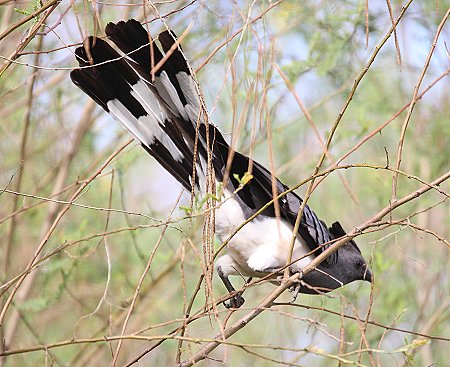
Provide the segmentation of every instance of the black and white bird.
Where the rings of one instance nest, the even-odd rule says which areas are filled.
[[[201,104],[192,72],[172,31],[163,31],[157,38],[162,47],[162,52],[148,33],[137,20],[132,19],[106,25],[105,33],[121,52],[116,51],[110,44],[99,38],[89,37],[83,47],[78,47],[75,52],[80,68],[71,72],[71,80],[124,127],[145,150],[151,155],[190,192],[195,191],[204,196],[207,172],[213,172],[216,181],[222,189],[221,202],[215,211],[215,230],[220,240],[225,241],[239,226],[273,199],[272,175],[264,166],[231,149],[218,129],[208,121]],[[227,253],[216,260],[217,272],[229,292],[234,294],[228,306],[239,307],[245,302],[230,283],[229,276],[238,274],[253,277],[265,276],[285,266],[289,255],[295,221],[302,202],[301,198],[292,191],[278,199],[279,215],[277,215],[273,204],[268,206],[258,215],[239,230],[227,244]],[[371,272],[357,245],[351,240],[328,257],[312,271],[305,274],[298,289],[302,293],[316,294],[329,291],[357,280],[372,281]],[[317,256],[346,234],[338,221],[328,228],[309,207],[305,206],[293,249],[291,272],[299,272]],[[276,179],[276,190],[280,195],[289,188]],[[243,185],[240,179],[245,176],[250,179]]]

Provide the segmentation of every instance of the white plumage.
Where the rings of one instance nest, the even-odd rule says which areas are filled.
[[[293,234],[293,227],[284,220],[273,217],[259,216],[248,223],[236,233],[227,245],[228,254],[221,257],[216,261],[216,267],[221,266],[224,275],[237,274],[249,276],[260,276],[263,270],[280,268],[286,265]],[[245,220],[244,212],[238,202],[229,191],[225,191],[224,200],[218,207],[215,217],[216,233],[222,242],[226,241]],[[294,269],[300,269],[307,265],[314,257],[310,255],[304,256],[311,252],[304,240],[297,237],[295,241],[292,259],[302,259],[295,263]]]

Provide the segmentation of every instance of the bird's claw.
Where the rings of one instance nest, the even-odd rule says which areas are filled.
[[[293,293],[292,295],[292,299],[290,303],[294,303],[295,302],[298,295],[300,291],[301,285],[301,283],[300,282],[296,282],[296,283],[292,285],[289,289],[289,291]]]
[[[294,303],[300,291],[301,287],[301,280],[303,277],[303,272],[301,271],[299,271],[299,276],[295,283],[291,285],[288,289],[288,291],[293,293],[292,295],[292,299],[290,303]],[[290,274],[293,275],[294,273]]]
[[[231,298],[230,299],[228,303],[225,301],[223,302],[224,306],[228,309],[232,308],[236,309],[241,307],[244,303],[245,301],[243,297],[238,293]]]

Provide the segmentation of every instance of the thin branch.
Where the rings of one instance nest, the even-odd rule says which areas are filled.
[[[6,301],[4,306],[0,314],[0,324],[2,324],[10,304],[18,290],[21,285],[26,278],[29,273],[29,270],[32,268],[52,234],[63,217],[71,207],[71,203],[80,195],[90,182],[94,180],[113,159],[115,157],[132,142],[130,141],[116,150],[90,178],[82,185],[78,189],[72,196],[69,203],[61,210],[53,222],[51,226],[38,246],[26,268],[26,272],[20,278]]]
[[[402,159],[402,155],[405,137],[407,128],[412,115],[413,111],[418,99],[418,95],[421,84],[424,78],[427,71],[439,37],[442,30],[450,14],[450,6],[441,21],[438,27],[431,46],[423,68],[420,74],[417,82],[415,86],[407,114],[403,123],[400,135],[397,152],[396,169],[399,169]],[[394,173],[392,180],[392,201],[395,201],[397,196],[397,192],[398,174]]]

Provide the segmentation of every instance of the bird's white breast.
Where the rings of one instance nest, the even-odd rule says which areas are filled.
[[[279,268],[285,265],[289,255],[292,238],[293,227],[283,219],[279,219],[260,215],[245,225],[232,237],[227,246],[228,253],[235,262],[238,268],[237,271],[248,276],[253,276],[256,270],[261,270],[271,268]],[[227,240],[236,230],[240,226],[245,222],[245,216],[238,202],[230,192],[225,192],[224,200],[216,211],[216,233],[222,242]],[[300,258],[310,251],[306,244],[298,235],[295,241],[292,259]],[[303,268],[312,260],[313,256],[307,256],[297,262],[294,268]]]

